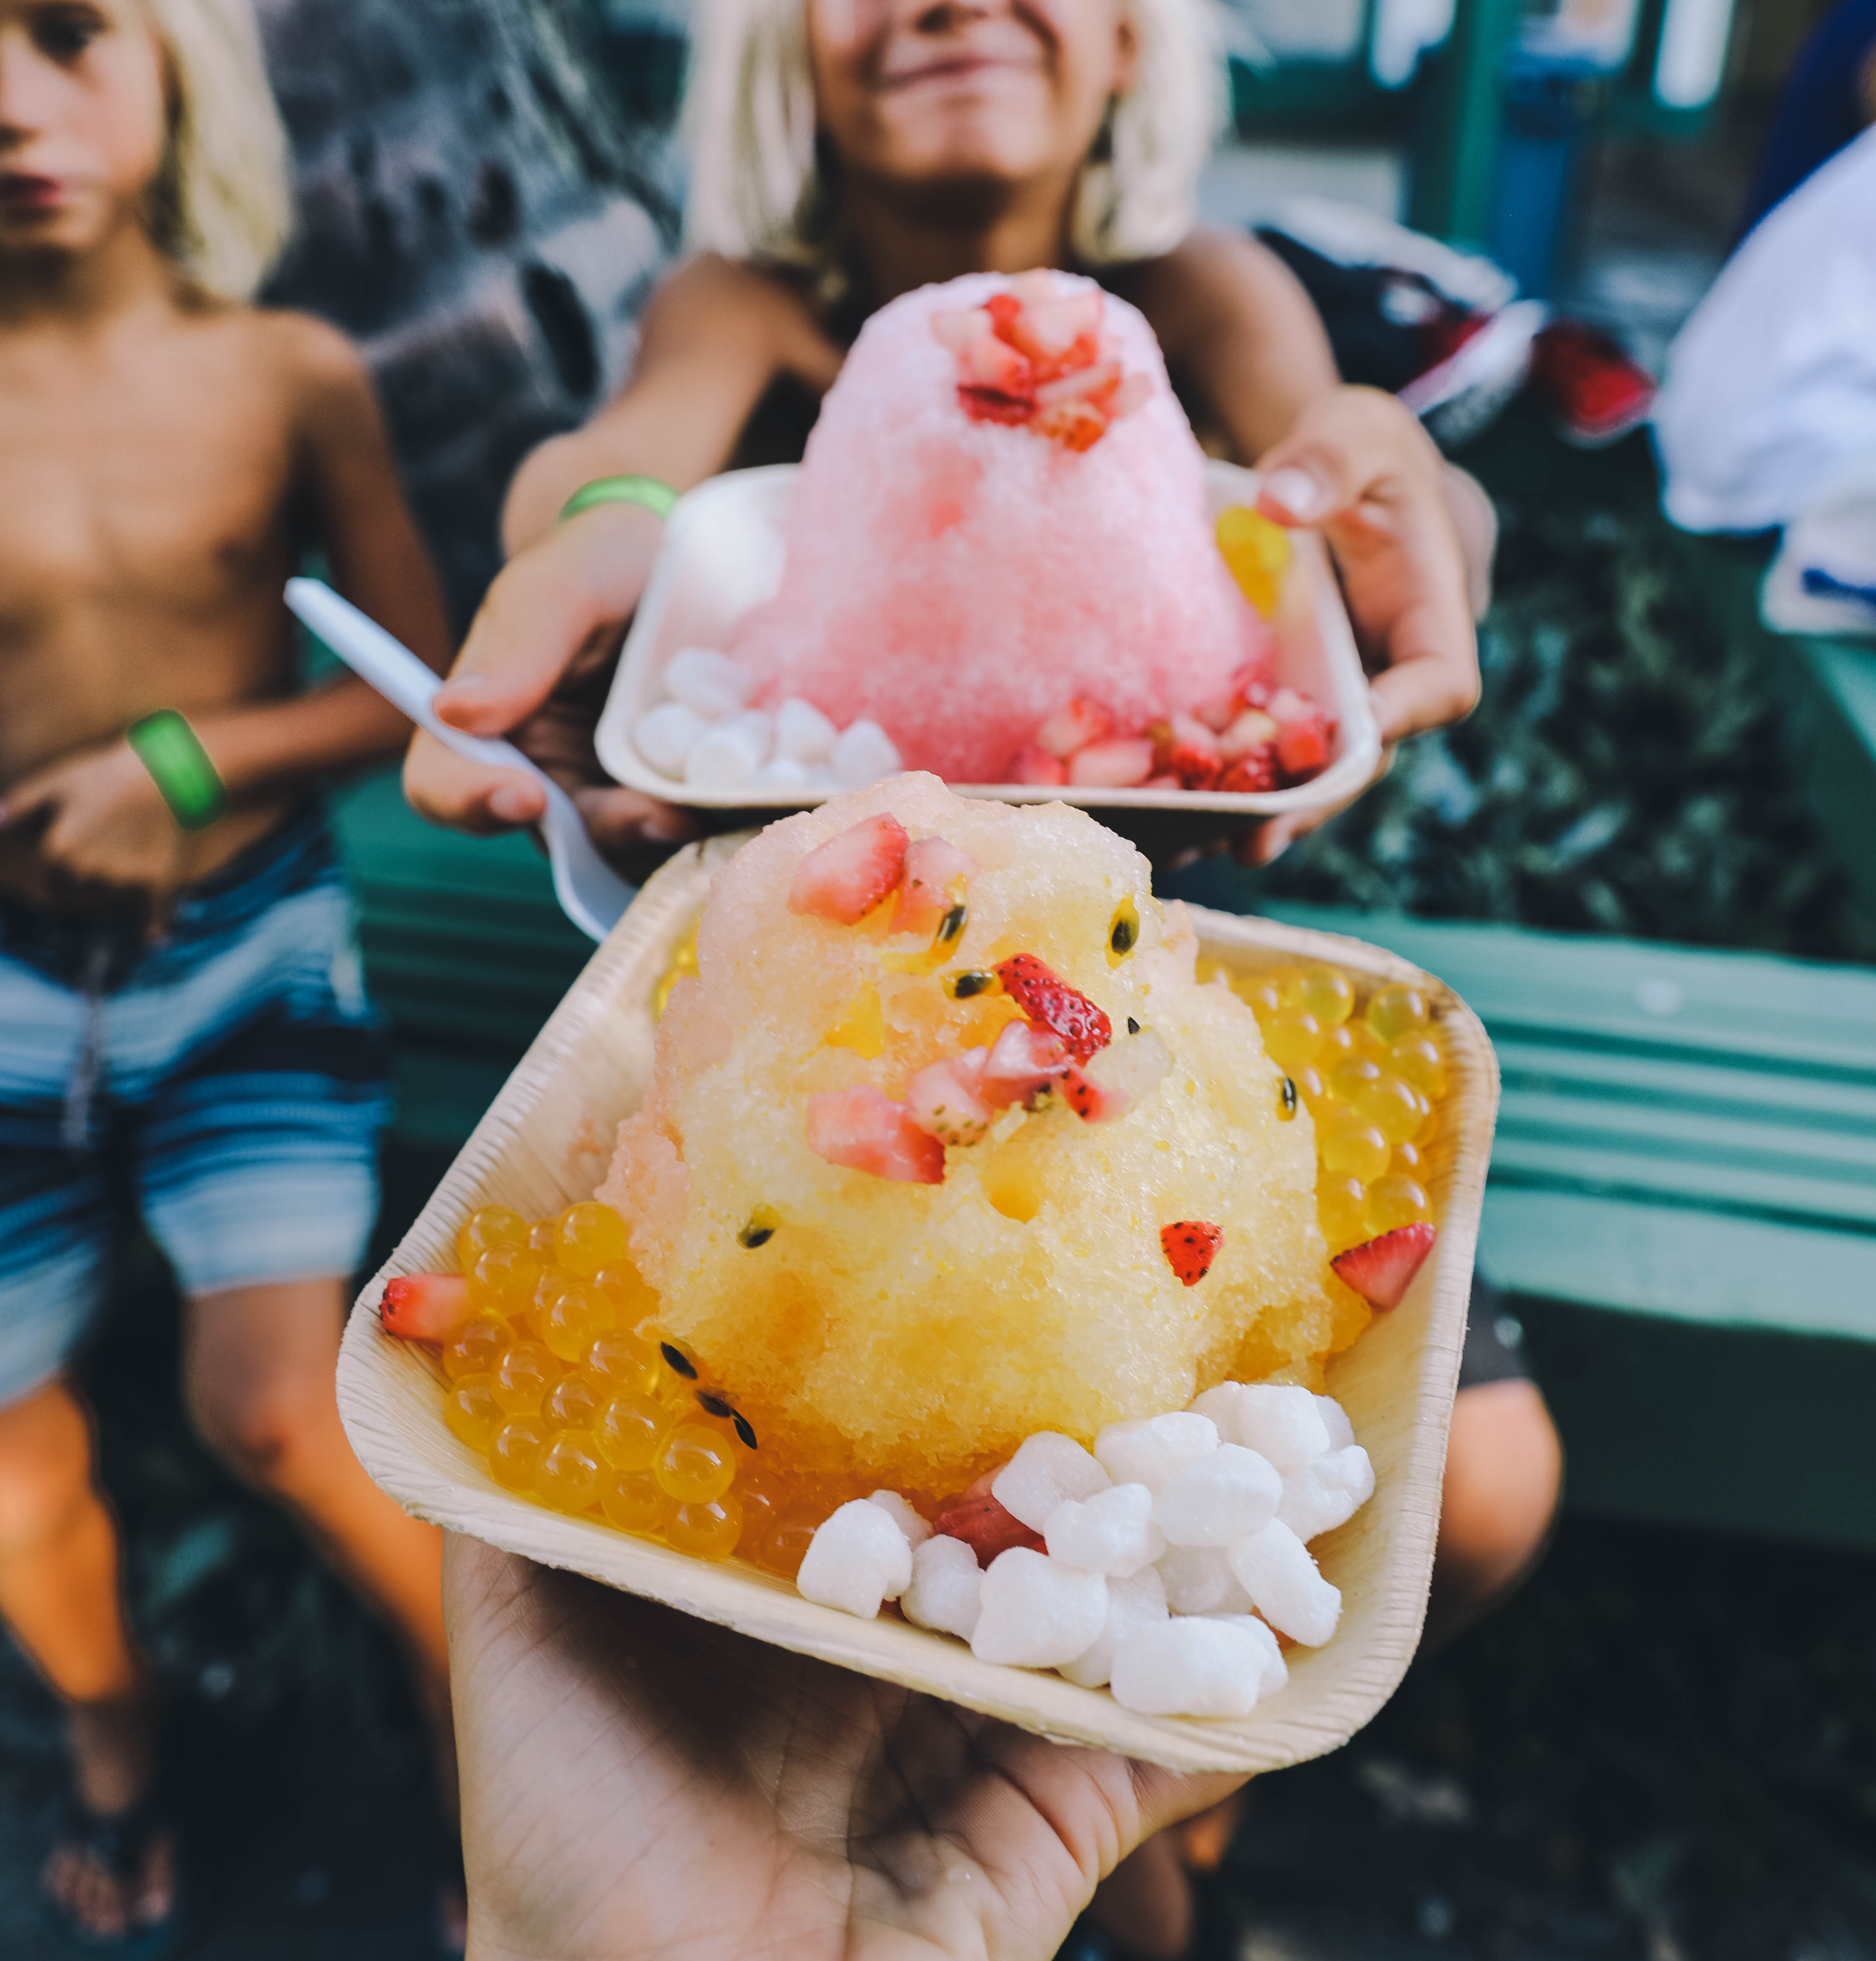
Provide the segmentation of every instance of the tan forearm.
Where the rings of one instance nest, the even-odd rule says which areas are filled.
[[[306,694],[281,701],[191,716],[193,725],[234,801],[270,796],[330,776],[345,773],[395,756],[408,740],[411,724],[363,681],[348,675]]]

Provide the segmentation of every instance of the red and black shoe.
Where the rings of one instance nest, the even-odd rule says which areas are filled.
[[[1597,448],[1613,443],[1648,422],[1658,392],[1655,381],[1611,337],[1578,321],[1556,319],[1537,336],[1534,346],[1530,383],[1552,408],[1559,435],[1578,447]]]

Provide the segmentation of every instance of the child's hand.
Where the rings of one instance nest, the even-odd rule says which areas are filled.
[[[78,908],[140,901],[152,934],[163,929],[177,889],[190,881],[196,857],[195,840],[180,827],[142,763],[126,741],[66,757],[19,780],[0,802],[0,829],[21,834],[38,831],[35,848],[48,873],[55,902]]]
[[[597,843],[624,869],[640,869],[695,834],[686,814],[613,783],[597,764],[592,736],[615,666],[620,639],[641,594],[662,531],[658,519],[636,506],[613,505],[591,510],[556,528],[513,559],[491,586],[435,707],[441,719],[472,735],[508,737],[572,793]],[[544,813],[540,786],[514,772],[470,764],[421,732],[412,740],[404,770],[404,789],[412,806],[432,821],[482,834],[534,824]]]
[[[1483,607],[1495,525],[1488,502],[1472,481],[1450,470],[1414,416],[1392,396],[1374,389],[1343,386],[1306,408],[1287,437],[1258,460],[1263,481],[1259,508],[1277,522],[1319,528],[1330,545],[1365,665],[1384,748],[1379,774],[1390,765],[1393,747],[1404,737],[1462,719],[1476,705],[1480,688],[1474,615]],[[1295,837],[1331,813],[1273,821],[1241,842],[1240,855],[1250,863],[1268,863]]]

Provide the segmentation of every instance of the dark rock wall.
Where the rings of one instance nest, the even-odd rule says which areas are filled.
[[[329,318],[361,343],[379,387],[408,493],[436,559],[459,632],[499,563],[496,527],[502,492],[520,457],[546,435],[579,424],[619,387],[630,364],[638,312],[675,242],[677,218],[664,135],[656,126],[628,127],[583,18],[564,0],[256,0],[274,84],[295,148],[298,229],[266,297]]]

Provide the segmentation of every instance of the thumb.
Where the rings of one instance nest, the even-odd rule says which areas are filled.
[[[1400,466],[1403,429],[1412,419],[1393,398],[1372,389],[1343,387],[1307,404],[1285,437],[1257,460],[1260,478],[1258,509],[1274,521],[1288,525],[1321,525],[1360,501]]]

